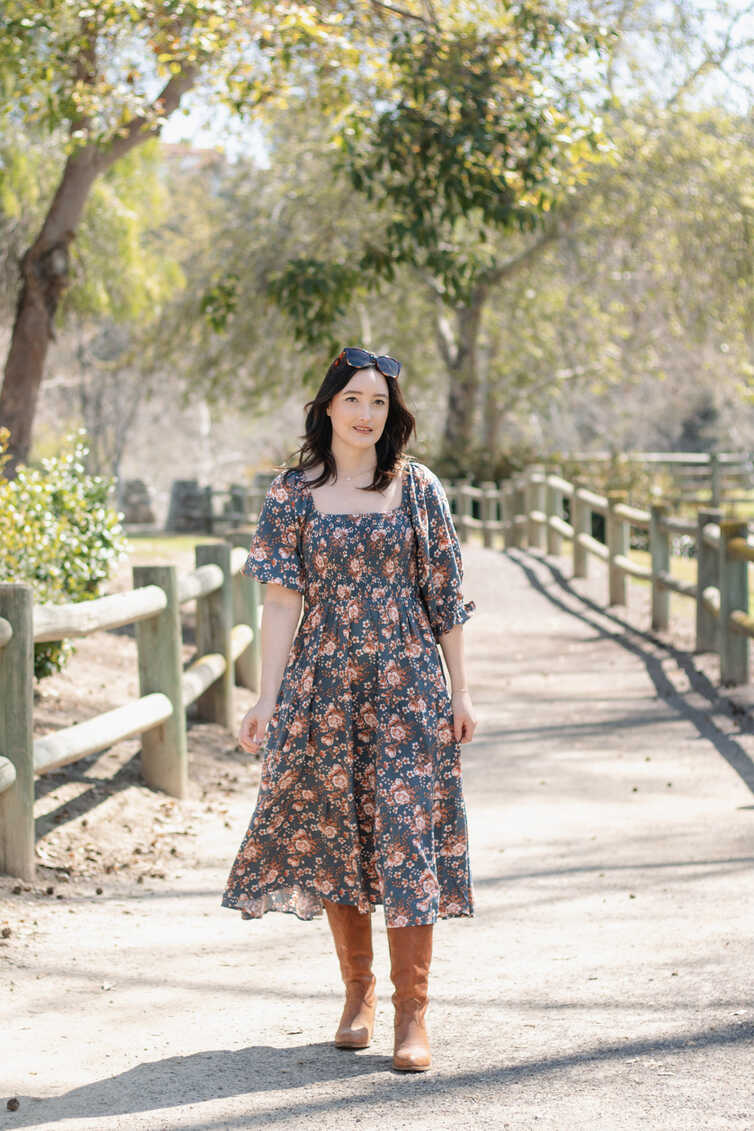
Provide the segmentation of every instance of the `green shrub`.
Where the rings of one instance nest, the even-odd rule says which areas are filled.
[[[27,582],[33,587],[35,604],[56,604],[91,599],[99,595],[101,583],[108,578],[112,565],[126,552],[127,544],[120,522],[121,516],[108,505],[113,481],[87,474],[85,463],[88,452],[83,431],[69,438],[60,456],[42,460],[40,468],[21,465],[14,480],[5,479],[3,468],[7,461],[8,431],[0,428],[0,581]],[[35,676],[41,678],[60,670],[74,650],[69,641],[35,644]]]

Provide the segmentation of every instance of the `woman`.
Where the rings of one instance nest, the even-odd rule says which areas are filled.
[[[431,1066],[425,1021],[433,926],[438,918],[474,915],[460,765],[460,743],[471,741],[476,722],[465,677],[462,630],[476,603],[461,601],[462,561],[444,488],[428,467],[402,454],[415,425],[398,386],[399,362],[349,346],[331,363],[317,396],[309,404],[298,466],[279,473],[268,489],[243,572],[266,583],[261,635],[261,696],[242,721],[239,744],[251,753],[266,745],[257,803],[229,876],[221,904],[253,919],[275,909],[309,919],[326,911],[346,989],[346,1001],[334,1043],[341,1048],[365,1048],[372,1039],[375,1005],[370,911],[383,903],[389,943],[395,1012],[394,1068],[418,1072]],[[448,694],[437,644],[445,656],[453,694]]]

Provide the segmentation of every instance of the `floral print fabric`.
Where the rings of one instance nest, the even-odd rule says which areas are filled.
[[[363,912],[383,903],[387,926],[427,924],[442,918],[474,914],[458,741],[454,739],[452,709],[436,642],[440,633],[467,620],[476,605],[462,602],[460,549],[444,491],[431,471],[414,460],[403,469],[401,506],[387,513],[324,514],[318,511],[299,468],[280,473],[269,487],[244,569],[245,574],[293,588],[304,595],[303,614],[284,672],[273,715],[267,726],[258,801],[227,880],[221,906],[240,910],[244,918],[258,918],[270,909],[291,912],[306,920],[322,913],[322,898],[357,906]],[[422,586],[413,509],[417,482],[432,504],[425,507],[431,572]]]

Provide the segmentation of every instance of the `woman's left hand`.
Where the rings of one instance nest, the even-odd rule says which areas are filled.
[[[473,709],[470,693],[465,691],[452,692],[451,701],[453,712],[453,728],[456,741],[467,743],[471,741],[477,723],[477,719]]]

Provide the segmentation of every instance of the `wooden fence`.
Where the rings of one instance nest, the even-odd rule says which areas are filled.
[[[235,532],[224,542],[196,546],[196,569],[180,576],[174,566],[134,567],[132,591],[82,603],[57,606],[34,606],[29,585],[0,583],[0,871],[29,879],[34,873],[34,778],[139,733],[142,737],[142,770],[146,782],[180,798],[187,793],[186,707],[196,701],[200,717],[231,727],[233,681],[257,690],[259,666],[259,614],[264,586],[239,574],[247,553],[248,533]],[[745,521],[724,519],[720,507],[700,507],[694,520],[671,515],[669,503],[658,500],[647,509],[629,505],[624,491],[603,494],[534,465],[502,483],[458,480],[445,483],[460,540],[479,532],[486,547],[523,547],[560,556],[563,538],[572,541],[573,577],[586,578],[591,556],[607,564],[607,605],[626,604],[628,577],[642,578],[651,585],[651,625],[658,630],[668,628],[670,592],[692,599],[696,605],[696,649],[720,653],[720,681],[729,686],[749,681],[749,640],[754,634],[754,619],[748,611],[748,563],[754,560],[754,547]],[[133,702],[38,739],[33,739],[33,643],[77,637],[131,623],[135,624],[141,697]],[[696,548],[697,580],[693,584],[670,573],[671,539],[684,534]],[[198,657],[184,671],[181,660],[181,606],[196,600]],[[643,566],[629,557],[631,529],[648,534],[651,565]],[[593,515],[603,516],[605,542],[593,535]]]
[[[754,560],[754,546],[746,520],[730,518],[725,521],[721,507],[700,507],[693,519],[672,515],[669,504],[659,499],[646,509],[627,504],[626,492],[615,490],[602,495],[584,484],[571,482],[535,464],[500,485],[490,482],[477,487],[460,480],[446,486],[459,536],[464,541],[472,530],[480,531],[485,546],[495,547],[501,534],[505,547],[527,548],[560,557],[564,538],[572,542],[573,577],[586,578],[592,556],[606,563],[606,605],[626,605],[628,579],[633,576],[649,583],[651,591],[651,628],[661,630],[668,629],[670,593],[676,593],[695,602],[696,652],[718,652],[721,684],[732,686],[749,682],[749,642],[754,634],[754,617],[749,615],[748,564]],[[676,576],[670,571],[672,539],[684,535],[695,551],[697,576],[695,583]],[[640,530],[648,536],[650,564],[645,566],[629,557],[631,530]],[[603,516],[605,535],[604,543],[593,535],[593,515]]]
[[[62,605],[34,605],[31,587],[24,584],[0,584],[0,871],[31,880],[34,875],[35,843],[33,804],[35,777],[138,734],[142,737],[141,766],[146,782],[176,797],[187,796],[186,708],[196,701],[200,718],[233,727],[232,693],[234,682],[257,691],[259,676],[259,615],[263,586],[239,573],[247,555],[248,534],[232,535],[230,541],[196,546],[196,569],[182,575],[171,564],[133,567],[133,590],[81,603]],[[33,739],[34,643],[79,637],[129,624],[135,624],[140,697],[132,702],[40,738]],[[183,670],[181,606],[196,602],[196,658]]]
[[[564,466],[578,466],[580,475],[589,480],[590,469],[606,471],[615,477],[640,471],[647,477],[654,478],[658,472],[663,474],[666,490],[687,504],[697,503],[712,506],[720,506],[723,502],[754,501],[754,462],[749,452],[651,452],[629,451],[618,453],[599,452],[583,453],[563,453],[558,460]]]

